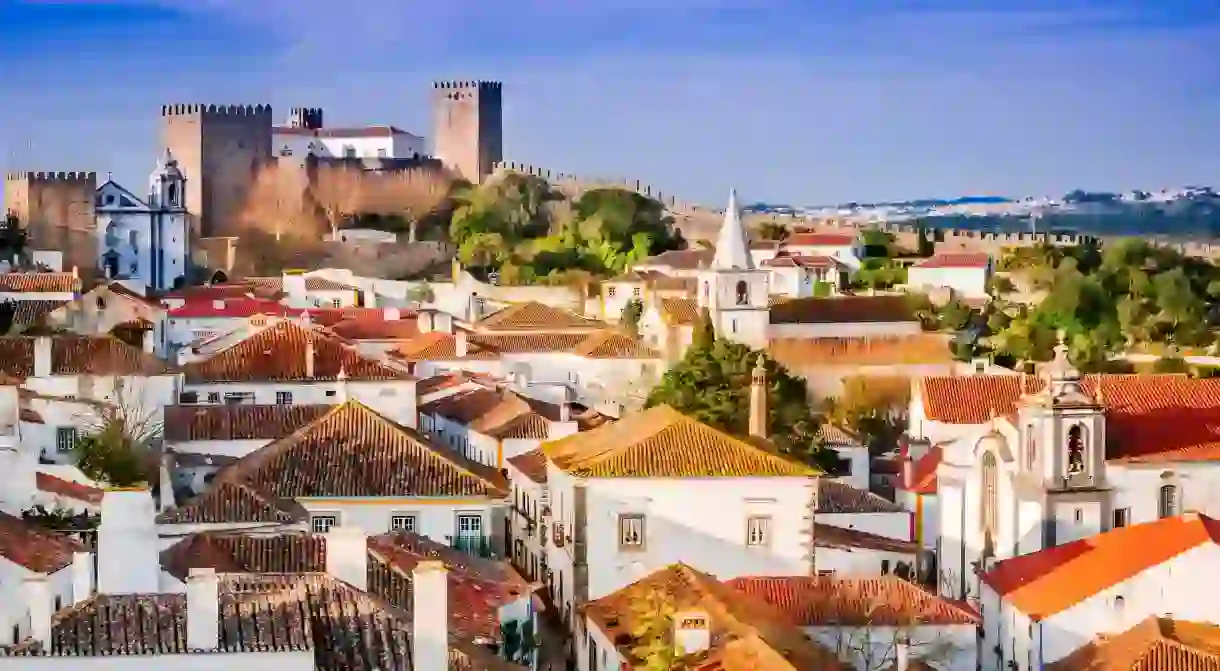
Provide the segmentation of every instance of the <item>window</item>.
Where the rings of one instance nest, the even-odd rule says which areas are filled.
[[[356,149],[354,145],[343,145],[342,149],[344,158],[356,158]]]
[[[1123,596],[1119,595],[1114,597],[1113,606],[1115,610],[1120,613],[1123,611],[1125,604],[1125,600]]]
[[[1068,434],[1068,442],[1067,446],[1068,454],[1068,467],[1067,471],[1069,475],[1081,473],[1085,471],[1084,455],[1083,451],[1084,445],[1083,428],[1079,425],[1075,425],[1070,428]]]
[[[740,306],[749,305],[749,288],[747,282],[743,280],[739,280],[736,285],[736,304]]]
[[[985,452],[982,461],[982,499],[980,507],[980,523],[984,531],[994,533],[996,529],[996,524],[998,513],[998,467],[995,455],[991,452]]]
[[[482,516],[473,514],[461,514],[457,516],[457,529],[459,538],[482,538]]]
[[[616,295],[616,288],[617,287],[611,286],[607,288],[607,296],[610,298],[614,298]]]
[[[198,402],[198,394],[195,392],[183,392],[179,394],[179,404],[194,404]]]
[[[882,575],[888,575],[890,572],[890,560],[881,560],[881,571]]]
[[[392,515],[390,523],[390,529],[392,532],[403,531],[415,533],[416,529],[416,517],[413,515],[405,515]]]
[[[735,319],[731,319],[730,324],[732,333],[737,333],[737,320]]]
[[[1083,519],[1083,509],[1077,507],[1074,511],[1074,520],[1076,524],[1082,523]]]
[[[747,519],[746,542],[747,546],[765,546],[770,544],[770,528],[771,518],[768,516],[752,516]]]
[[[1173,516],[1177,514],[1177,489],[1175,485],[1168,484],[1161,487],[1159,492],[1158,511],[1159,518],[1165,518]]]
[[[643,515],[633,514],[631,515],[619,515],[619,544],[620,550],[643,550],[645,541],[645,519]]]
[[[634,287],[632,291],[632,293],[633,297],[637,298],[641,297],[641,288],[639,287]]]
[[[207,399],[208,403],[215,404],[220,402],[220,392],[209,392],[207,395]]]
[[[331,398],[337,396],[337,390],[326,390],[324,395],[328,398]]]
[[[1129,525],[1130,508],[1121,508],[1113,510],[1113,519],[1112,528],[1122,528]]]
[[[338,518],[334,515],[316,515],[311,517],[311,528],[314,533],[328,533],[332,528],[338,524]]]
[[[228,392],[224,394],[223,399],[226,404],[235,404],[254,403],[254,392]]]
[[[388,151],[384,148],[378,148],[377,151],[377,156],[380,157],[384,158],[388,156]]]
[[[1036,446],[1036,439],[1034,433],[1034,426],[1031,425],[1026,428],[1026,453],[1025,457],[1026,465],[1026,470],[1031,471],[1035,469],[1037,453]]]
[[[820,577],[833,577],[835,573],[833,570],[819,570],[816,574]]]
[[[75,446],[78,434],[74,427],[58,427],[56,430],[56,447],[58,452],[63,453],[70,452]]]
[[[335,308],[341,308],[342,306],[342,300],[340,299],[333,299],[332,302],[332,307]]]
[[[57,595],[54,602],[55,612],[57,612],[62,609],[62,596]]]
[[[292,405],[292,393],[287,391],[276,391],[276,405]]]

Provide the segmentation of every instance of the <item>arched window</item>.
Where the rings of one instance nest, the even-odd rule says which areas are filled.
[[[998,465],[993,452],[986,452],[982,458],[981,469],[981,487],[980,518],[982,529],[992,535],[996,530],[998,514]]]
[[[1164,518],[1171,517],[1177,514],[1178,503],[1177,486],[1170,484],[1166,484],[1161,487],[1159,491],[1158,514],[1160,518]]]
[[[170,184],[168,188],[168,197],[167,195],[168,204],[173,205],[178,205],[178,189],[177,184]]]
[[[1034,428],[1031,424],[1026,430],[1025,467],[1027,471],[1033,471],[1036,465],[1037,453],[1036,438],[1034,434]]]
[[[749,305],[749,288],[747,282],[743,280],[739,280],[736,285],[736,304],[740,306]]]
[[[706,303],[710,300],[710,282],[705,281],[703,284],[703,296]]]
[[[1085,472],[1084,444],[1084,433],[1083,428],[1079,425],[1074,425],[1069,429],[1067,439],[1067,450],[1068,464],[1067,473],[1071,475]]]

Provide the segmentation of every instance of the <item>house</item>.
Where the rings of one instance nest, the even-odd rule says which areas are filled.
[[[838,660],[834,652],[811,639],[782,612],[752,595],[732,587],[688,565],[678,563],[652,571],[628,585],[589,602],[583,610],[583,635],[576,638],[576,668],[582,671],[616,671],[627,668],[639,668],[643,661],[635,642],[641,629],[664,626],[672,619],[673,633],[667,632],[678,648],[673,668],[713,668],[728,671],[795,671],[809,669],[840,671],[852,668]],[[671,613],[673,618],[658,618],[656,613]]]
[[[201,360],[184,365],[184,383],[180,401],[185,404],[251,403],[260,405],[277,404],[336,404],[343,397],[357,400],[409,427],[417,426],[415,378],[399,365],[366,357],[339,338],[313,326],[308,320],[279,320]]]
[[[290,307],[302,309],[313,308],[345,308],[363,305],[362,293],[356,287],[327,278],[311,275],[286,273],[279,277],[250,277],[243,279],[244,283],[263,292],[283,296],[283,303]]]
[[[357,526],[375,534],[396,531],[411,531],[462,550],[484,555],[495,553],[502,545],[508,483],[498,471],[473,462],[380,414],[358,401],[348,400],[289,435],[252,452],[217,473],[206,492],[182,506],[166,510],[158,516],[159,534],[167,540],[197,531],[249,529],[271,531],[304,527],[321,534],[336,526]]]
[[[1220,622],[1220,603],[1200,592],[1201,579],[1214,573],[1220,565],[1220,521],[1199,513],[1189,513],[1115,529],[995,563],[982,577],[981,601],[985,626],[981,661],[984,668],[1001,668],[1011,659],[1024,668],[1041,668],[1065,660],[1102,637],[1121,634],[1152,617],[1171,617],[1182,621]]]
[[[1220,423],[1220,379],[1195,379],[1182,375],[1081,375],[1067,359],[1067,347],[1061,343],[1039,376],[977,376],[922,379],[912,399],[909,435],[943,447],[943,456],[936,469],[940,538],[938,565],[948,595],[978,594],[973,568],[1094,536],[1105,531],[1192,511],[1220,516],[1213,493],[1220,484],[1220,470],[1215,463]]]
[[[638,266],[626,273],[602,282],[596,304],[591,313],[597,319],[612,323],[619,323],[627,306],[633,301],[639,301],[642,310],[644,302],[653,297],[683,298],[694,294],[696,287],[695,278],[670,275],[656,270],[642,269]]]
[[[388,306],[380,310],[366,310],[369,314],[356,315],[344,318],[337,322],[328,326],[329,331],[341,338],[355,343],[357,350],[368,356],[379,356],[420,335],[416,314]]]
[[[768,573],[801,575],[812,571],[811,509],[817,499],[815,470],[778,455],[762,436],[761,418],[765,416],[765,394],[758,392],[751,407],[755,435],[749,439],[736,438],[686,416],[666,405],[625,416],[622,420],[542,445],[547,461],[548,502],[539,521],[549,529],[546,556],[548,588],[566,623],[578,605],[618,590],[654,570],[682,560],[723,577]],[[758,390],[765,388],[765,372],[756,367],[753,383]]]
[[[911,541],[911,514],[898,505],[866,490],[853,487],[843,482],[823,477],[819,480],[814,520],[815,567],[819,573],[874,576],[892,573],[912,574],[917,565],[918,547]]]
[[[812,232],[807,231],[793,233],[778,243],[752,245],[751,253],[759,263],[782,256],[830,258],[843,265],[853,272],[859,268],[864,254],[862,241],[857,233],[821,232]]]
[[[226,298],[198,299],[192,298],[178,304],[178,300],[166,301],[169,306],[166,329],[169,348],[173,351],[216,336],[230,333],[245,326],[251,318],[256,316],[273,317],[301,317],[304,313],[303,309],[288,307],[272,299],[249,296],[239,296]]]
[[[514,566],[532,581],[542,579],[546,572],[546,525],[540,524],[542,512],[549,503],[549,491],[547,487],[547,457],[540,447],[507,459],[507,475],[511,489],[512,508],[510,514],[512,522],[508,542],[508,555]]]
[[[161,292],[179,286],[185,281],[190,260],[190,245],[187,219],[186,178],[168,148],[150,176],[147,201],[109,179],[97,188],[94,206],[97,242],[97,266],[109,280],[126,279]]]
[[[46,326],[83,335],[121,334],[125,330],[132,333],[140,332],[140,343],[143,339],[142,331],[152,331],[153,354],[161,358],[169,358],[169,345],[167,324],[168,310],[156,299],[142,294],[119,282],[98,285],[75,300],[58,305],[46,313],[42,320]]]
[[[934,668],[946,671],[972,671],[977,668],[979,646],[976,631],[981,622],[979,614],[967,605],[942,598],[911,583],[896,577],[840,578],[783,576],[779,577],[743,577],[728,581],[727,586],[771,605],[804,631],[810,639],[838,653],[839,657],[860,671],[872,671],[910,664],[909,668]]]
[[[9,300],[17,302],[30,301],[70,301],[75,299],[81,291],[81,281],[75,268],[70,272],[0,272],[0,301]]]
[[[1099,638],[1085,645],[1066,657],[1045,667],[1049,671],[1104,671],[1141,668],[1152,669],[1176,666],[1203,669],[1220,667],[1220,650],[1216,647],[1220,637],[1220,626],[1210,622],[1193,622],[1161,617],[1150,617],[1122,633]]]
[[[833,474],[833,479],[857,489],[868,491],[869,487],[870,467],[870,457],[868,447],[864,445],[861,438],[850,430],[828,423],[823,423],[819,428],[819,435],[824,446],[835,451],[845,468],[839,473]],[[831,478],[832,474],[828,474],[827,479]]]
[[[907,289],[930,293],[939,289],[949,289],[952,295],[966,299],[986,299],[989,295],[988,291],[994,271],[991,255],[984,253],[959,253],[940,253],[917,262],[908,269]]]
[[[850,266],[832,256],[796,256],[783,252],[775,256],[761,261],[759,265],[770,270],[770,287],[773,295],[801,298],[820,296],[827,297],[847,290],[850,286]]]
[[[16,644],[31,635],[30,618],[32,605],[42,609],[57,611],[87,597],[93,576],[93,556],[85,546],[66,535],[39,526],[18,516],[0,511],[0,647]],[[25,582],[36,579],[42,601],[31,605],[25,592]]]

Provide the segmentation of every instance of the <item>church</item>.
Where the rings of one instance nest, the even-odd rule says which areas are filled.
[[[913,459],[920,451],[938,453],[936,522],[940,530],[936,561],[941,593],[954,599],[979,596],[978,574],[1001,560],[1059,546],[1113,529],[1192,512],[1220,516],[1220,379],[1197,379],[1182,375],[1081,375],[1068,360],[1067,347],[1061,342],[1039,375],[988,375],[927,377],[917,381],[912,398],[908,432]]]
[[[133,280],[155,290],[169,290],[187,274],[189,255],[185,178],[168,148],[150,177],[147,200],[143,200],[110,179],[98,187],[95,195],[98,247],[97,265],[107,279]]]

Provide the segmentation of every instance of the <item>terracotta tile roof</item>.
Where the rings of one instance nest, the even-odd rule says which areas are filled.
[[[311,497],[475,497],[504,498],[508,489],[506,480],[498,471],[470,460],[450,450],[432,445],[425,437],[382,416],[358,402],[348,401],[287,437],[260,448],[219,473],[210,490],[187,505],[161,514],[162,523],[207,523],[268,521],[281,522],[295,516],[285,501]]]
[[[316,671],[389,668],[411,671],[410,616],[382,599],[356,589],[323,573],[290,575],[220,574],[219,649],[225,652],[313,651]],[[79,657],[179,655],[193,653],[186,645],[186,594],[99,595],[55,615],[48,647],[29,639],[3,652],[0,656],[27,657]],[[450,650],[449,671],[504,671],[521,668],[499,660],[494,654],[457,639]]]
[[[437,399],[419,406],[420,414],[439,416],[464,425],[469,425],[485,415],[504,401],[504,393],[498,390],[483,388],[476,388],[460,391],[454,394]]]
[[[832,525],[814,523],[813,528],[813,538],[815,546],[820,547],[850,550],[861,549],[913,555],[918,554],[919,548],[917,543],[910,541],[903,541],[855,529],[844,528]]]
[[[31,571],[41,573],[53,573],[69,566],[73,560],[73,552],[87,550],[84,546],[69,536],[37,526],[20,518],[4,513],[0,513],[0,556]]]
[[[333,280],[317,276],[306,276],[305,281],[305,290],[310,292],[321,291],[355,291],[356,287]],[[284,292],[284,283],[282,277],[248,277],[243,279],[244,283],[254,288],[274,292]]]
[[[53,272],[10,272],[0,274],[0,292],[13,293],[60,293],[79,292],[81,288],[81,279],[73,273]]]
[[[1122,633],[1096,639],[1079,648],[1066,657],[1046,666],[1047,671],[1220,671],[1220,627],[1214,623],[1181,621],[1165,618],[1151,617]]]
[[[828,423],[822,423],[819,428],[819,436],[823,442],[829,445],[860,446],[862,445],[860,437],[850,430]]]
[[[737,590],[767,602],[782,612],[796,625],[802,627],[843,626],[915,626],[978,625],[981,620],[980,615],[967,605],[945,599],[914,584],[894,576],[875,578],[844,578],[801,576],[797,577],[745,577],[729,580],[726,584]]]
[[[783,247],[820,246],[850,246],[855,243],[857,236],[853,233],[794,233],[784,240],[782,244]]]
[[[768,346],[768,353],[779,362],[790,367],[811,365],[838,366],[876,366],[936,364],[950,364],[954,361],[950,347],[951,337],[943,334],[921,333],[905,335],[846,337],[792,338],[773,339]]]
[[[70,334],[48,336],[51,340],[51,371],[53,375],[173,375],[176,370],[163,360],[110,336],[90,336]],[[0,374],[20,379],[31,377],[34,372],[35,337],[9,336],[0,338]]]
[[[913,267],[924,269],[970,268],[985,269],[991,264],[991,256],[985,253],[940,253],[916,263]]]
[[[1220,521],[1195,513],[1120,528],[1037,552],[1001,561],[992,570],[982,574],[982,581],[1015,608],[1036,621],[1065,610],[1099,593],[1163,563],[1189,550],[1204,544],[1220,544]]]
[[[531,333],[499,334],[467,333],[467,354],[463,357],[457,357],[456,337],[452,334],[431,331],[401,344],[393,350],[401,358],[411,361],[462,360],[498,360],[503,354],[526,353],[567,352],[586,340],[587,333]]]
[[[328,327],[334,333],[340,337],[355,341],[364,340],[404,340],[416,337],[420,334],[416,317],[404,317],[396,320],[361,318],[350,318],[344,319]]]
[[[934,445],[912,464],[912,476],[910,482],[903,483],[903,488],[916,494],[929,495],[935,495],[938,490],[937,470],[943,458],[943,447],[939,445]]]
[[[205,300],[189,299],[181,306],[170,308],[167,315],[172,319],[242,319],[257,315],[280,316],[301,316],[306,310],[283,305],[274,300],[242,296],[244,297]],[[215,301],[223,301],[218,305]]]
[[[572,352],[579,356],[596,359],[652,359],[661,358],[660,353],[645,344],[639,339],[617,331],[605,330],[593,334],[573,348]]]
[[[14,308],[13,327],[18,328],[28,327],[36,324],[49,313],[71,302],[63,300],[20,300],[14,302]]]
[[[1096,399],[1100,384],[1102,403],[1106,409],[1107,459],[1132,462],[1208,461],[1220,458],[1220,378],[1196,379],[1183,375],[1087,375],[1082,380],[1083,391]],[[983,424],[989,421],[992,410],[1002,417],[1015,413],[1024,388],[1026,394],[1040,391],[1044,383],[1040,377],[1020,375],[922,378],[919,385],[925,417],[932,421],[954,424]]]
[[[508,421],[486,432],[489,436],[500,439],[533,440],[545,440],[551,436],[551,425],[549,421],[536,413],[531,412],[519,415]]]
[[[530,594],[531,588],[517,572],[503,562],[479,558],[407,532],[368,537],[369,562],[367,572],[369,592],[408,612],[413,609],[410,573],[421,560],[441,560],[449,570],[449,607],[453,628],[461,635],[500,638],[498,609]],[[277,534],[241,534],[209,532],[192,534],[161,553],[161,564],[170,575],[184,581],[191,568],[210,568],[227,573],[320,573],[326,570],[326,535],[296,532]]]
[[[421,405],[419,409],[420,414],[438,416],[468,427],[471,431],[497,438],[546,439],[550,433],[550,423],[560,421],[561,409],[558,405],[519,395],[509,389],[492,389],[477,387],[442,397]],[[580,429],[585,430],[602,424],[607,420],[604,416],[573,403],[570,407],[569,421],[575,421]]]
[[[658,255],[647,258],[642,265],[663,266],[681,270],[691,270],[707,266],[714,257],[715,249],[693,249],[668,251]]]
[[[901,295],[882,295],[878,296],[848,296],[828,298],[794,298],[772,305],[770,309],[770,324],[850,323],[893,323],[917,321],[908,298]]]
[[[734,437],[684,415],[669,406],[662,405],[630,415],[615,423],[544,444],[542,449],[558,468],[578,477],[651,477],[658,478],[713,477],[797,477],[815,475],[813,469],[789,460],[763,448]]]
[[[833,257],[817,255],[804,256],[783,254],[782,253],[772,258],[764,260],[761,265],[768,267],[795,267],[837,269],[846,269],[846,265]]]
[[[160,313],[165,310],[164,306],[154,297],[141,294],[116,281],[96,288],[85,294],[86,297],[99,292],[105,292],[119,298],[133,301],[145,307],[151,307]]]
[[[657,300],[657,308],[664,322],[671,326],[692,326],[698,323],[700,318],[700,311],[697,299],[685,298],[672,298],[664,297]]]
[[[838,481],[821,478],[818,483],[818,504],[816,512],[826,514],[855,513],[899,513],[908,512],[900,506],[880,496]]]
[[[253,287],[239,282],[231,284],[226,284],[191,286],[165,293],[162,299],[174,299],[186,301],[206,301],[226,299],[252,295]]]
[[[334,405],[265,405],[226,404],[222,405],[178,405],[165,407],[164,430],[164,440],[175,442],[203,440],[276,440],[289,435],[333,409]]]
[[[336,338],[289,320],[284,320],[264,329],[202,361],[187,364],[184,368],[187,382],[285,381],[305,381],[336,380],[341,369],[350,381],[388,381],[413,379],[407,372],[362,355]],[[314,361],[313,377],[306,377],[306,361],[307,343],[313,341]]]
[[[523,475],[538,484],[545,484],[547,480],[547,458],[542,448],[536,448],[506,460]]]
[[[104,492],[101,488],[91,486],[65,479],[39,470],[35,475],[37,489],[46,493],[79,501],[96,506],[101,504]]]
[[[810,639],[781,612],[756,597],[746,594],[684,564],[676,564],[659,570],[624,588],[586,604],[585,615],[615,643],[620,654],[631,664],[637,661],[631,652],[638,628],[646,623],[640,611],[653,598],[665,599],[678,613],[695,611],[706,615],[711,636],[709,649],[705,652],[680,661],[680,668],[722,671],[791,671],[811,669],[830,671],[846,671],[850,667],[838,661],[833,652]]]
[[[476,376],[464,371],[442,373],[428,378],[422,378],[416,384],[417,394],[421,397],[448,389],[460,387],[475,380]]]
[[[475,325],[476,330],[486,332],[533,330],[554,330],[558,331],[581,330],[597,330],[609,328],[605,322],[585,317],[574,312],[536,302],[532,301],[511,305],[499,310],[479,320]]]
[[[37,410],[29,407],[19,407],[19,421],[22,422],[37,424],[45,424],[45,420]]]

